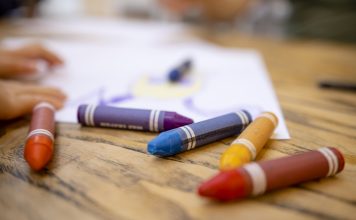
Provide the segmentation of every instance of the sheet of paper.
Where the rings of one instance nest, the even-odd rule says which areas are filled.
[[[154,44],[161,44],[170,41],[181,34],[186,31],[185,27],[180,23],[166,22],[156,22],[133,20],[119,20],[100,18],[82,18],[78,19],[63,19],[59,20],[43,19],[16,19],[9,21],[9,25],[14,29],[21,29],[21,34],[29,36],[36,36],[71,39],[80,39],[80,41],[85,41],[94,39],[98,41],[107,42],[112,42],[131,43],[143,45]]]
[[[46,40],[46,45],[63,57],[66,64],[60,69],[50,72],[41,79],[39,83],[58,87],[62,89],[69,95],[69,99],[64,109],[57,113],[56,120],[64,122],[77,122],[76,115],[77,107],[81,104],[104,104],[123,107],[157,109],[174,111],[192,118],[196,121],[202,120],[244,108],[249,109],[271,111],[277,114],[280,121],[273,138],[278,139],[288,139],[289,135],[284,119],[263,61],[256,51],[248,50],[226,49],[203,43],[196,42],[157,46],[147,46],[119,43],[83,43],[76,41],[52,41]],[[175,84],[169,83],[167,79],[167,72],[186,58],[191,58],[193,62],[193,69],[182,82]],[[6,43],[13,45],[21,43],[13,38]]]

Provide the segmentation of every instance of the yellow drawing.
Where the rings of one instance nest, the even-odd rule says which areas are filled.
[[[182,98],[186,97],[191,96],[197,92],[201,89],[201,80],[197,77],[192,77],[189,81],[177,83],[172,83],[167,80],[163,80],[156,82],[152,82],[149,76],[145,75],[137,81],[133,87],[132,94],[136,97],[146,97],[163,99]]]

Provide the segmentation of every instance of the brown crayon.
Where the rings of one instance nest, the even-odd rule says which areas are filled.
[[[42,102],[34,107],[30,126],[29,133],[26,140],[24,152],[24,156],[29,165],[32,169],[37,171],[40,170],[51,160],[53,153],[54,134],[55,128],[55,108],[50,104],[46,102]]]
[[[335,148],[329,147],[325,147],[317,150],[295,155],[257,163],[250,163],[236,169],[221,172],[213,178],[202,184],[199,188],[199,193],[201,196],[213,198],[219,200],[227,200],[244,198],[251,195],[254,196],[260,195],[272,190],[278,189],[300,183],[325,177],[332,176],[342,171],[344,167],[344,159],[342,153]]]

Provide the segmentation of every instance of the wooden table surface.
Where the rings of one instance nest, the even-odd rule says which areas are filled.
[[[197,196],[196,189],[200,183],[216,173],[220,155],[234,138],[230,138],[179,155],[167,158],[157,158],[146,153],[146,144],[157,134],[120,130],[82,127],[78,124],[56,123],[55,156],[46,169],[38,174],[30,170],[23,157],[23,147],[29,124],[29,118],[1,122],[0,137],[0,219],[185,219],[356,219],[356,93],[341,91],[319,89],[317,85],[318,80],[327,78],[356,82],[356,46],[306,41],[281,41],[243,36],[237,33],[220,33],[200,32],[194,33],[199,37],[226,47],[254,48],[262,52],[286,120],[292,139],[285,141],[270,141],[258,156],[257,160],[265,160],[307,151],[324,146],[335,146],[343,152],[346,162],[345,171],[334,177],[310,182],[266,194],[262,196],[224,204],[203,199]]]

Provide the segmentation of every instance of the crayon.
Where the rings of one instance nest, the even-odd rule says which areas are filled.
[[[220,162],[220,170],[224,170],[233,169],[245,163],[247,163],[255,159],[257,155],[266,143],[273,133],[274,130],[278,123],[278,119],[273,113],[269,112],[265,112],[256,117],[256,118],[239,136],[238,138],[233,141],[231,145],[222,155]]]
[[[236,199],[241,199],[250,196],[257,196],[269,191],[283,188],[289,186],[334,175],[342,171],[344,167],[344,158],[340,151],[332,147],[325,147],[317,150],[267,161],[263,161],[258,163],[252,162],[235,169],[221,172],[201,185],[198,190],[199,195],[222,201],[226,201]]]
[[[158,156],[170,156],[181,152],[190,150],[203,145],[241,133],[252,120],[250,113],[244,110],[233,113],[231,113],[203,121],[184,126],[162,133],[157,137],[148,143],[148,153]]]
[[[180,65],[174,68],[169,72],[168,77],[171,82],[175,82],[179,81],[182,77],[188,73],[192,67],[192,61],[189,59],[187,59]]]
[[[43,102],[38,104],[34,107],[30,125],[29,133],[26,139],[24,150],[24,157],[29,165],[33,170],[38,171],[45,167],[48,162],[52,159],[54,149],[53,145],[54,143],[55,121],[55,108],[50,104],[46,102]]]
[[[355,93],[356,89],[356,82],[352,83],[353,82],[346,82],[328,81],[323,81],[319,82],[319,88],[330,89],[343,90],[354,91]]]
[[[86,126],[104,127],[134,130],[157,132],[165,131],[182,126],[193,123],[193,120],[181,115],[174,112],[167,111],[151,110],[144,109],[122,108],[113,107],[101,105],[97,106],[93,105],[80,105],[77,113],[78,122]]]

